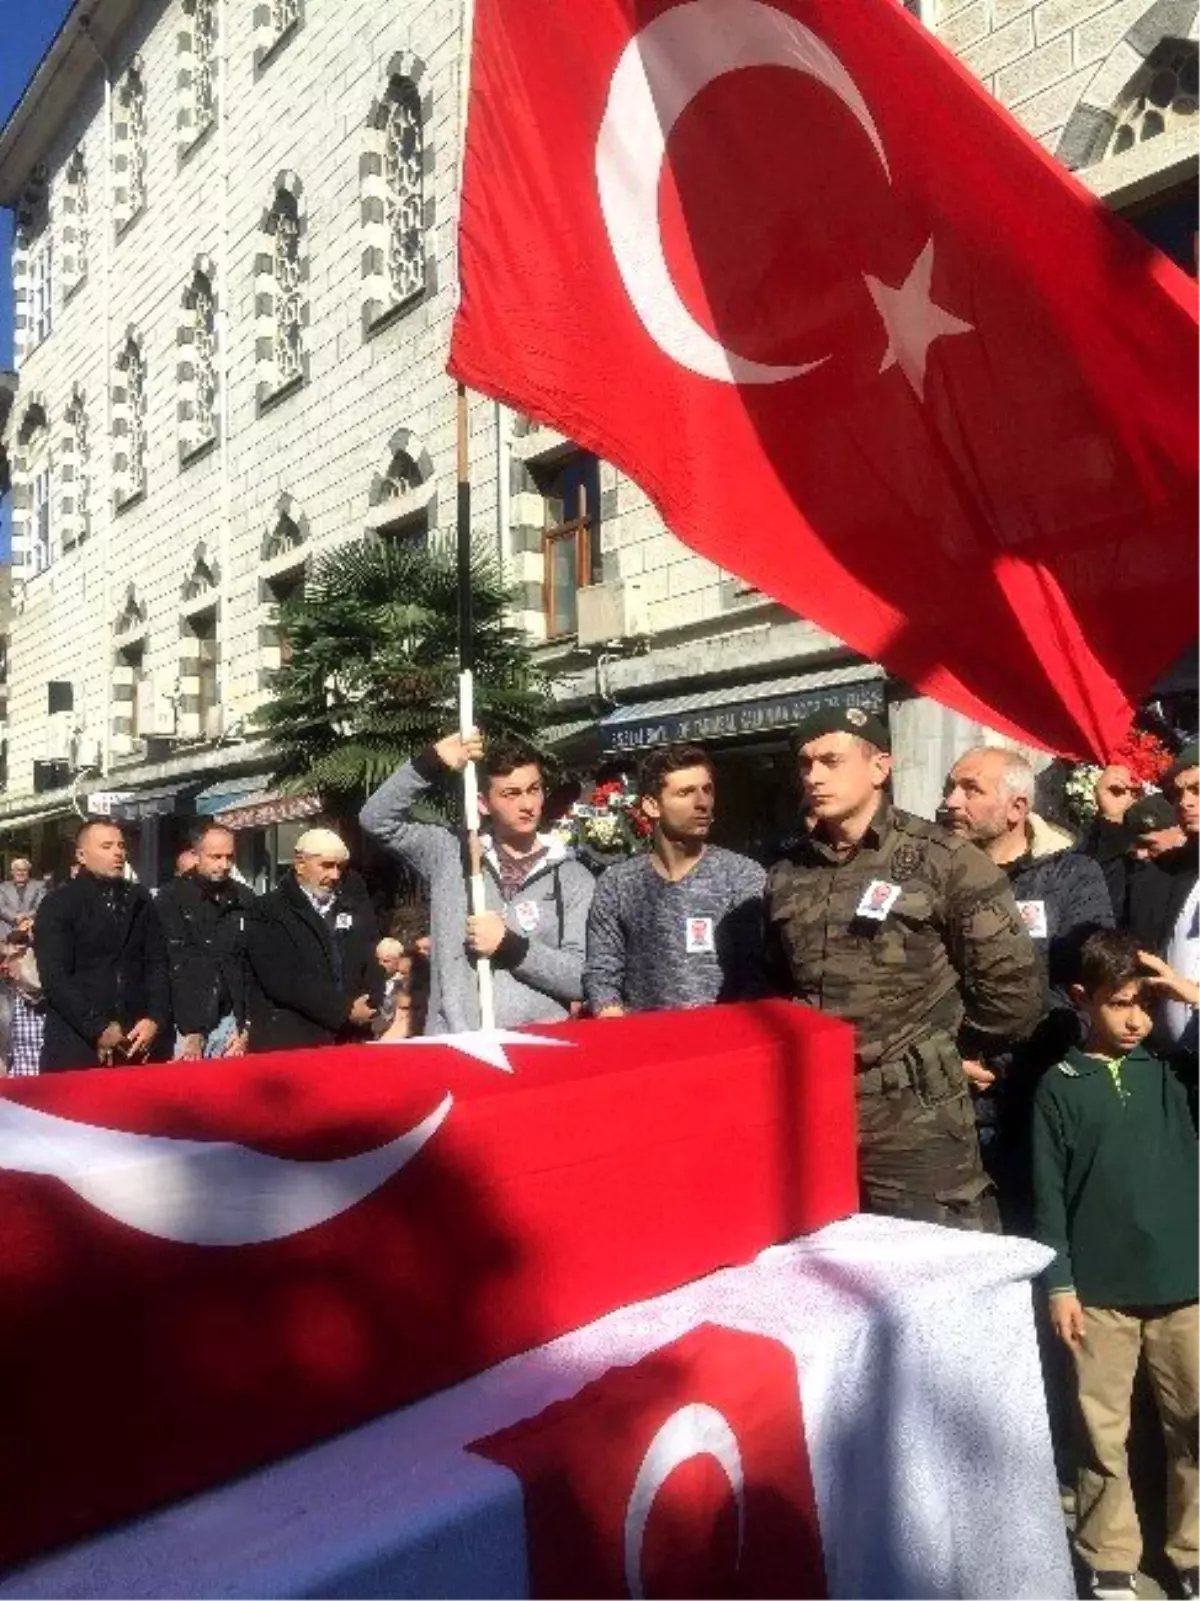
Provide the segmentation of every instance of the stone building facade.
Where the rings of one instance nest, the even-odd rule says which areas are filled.
[[[463,0],[79,0],[0,137],[0,200],[17,213],[14,265],[19,387],[3,440],[12,466],[14,545],[7,788],[0,797],[0,836],[50,851],[55,832],[85,804],[106,804],[140,829],[140,870],[152,880],[164,870],[171,832],[189,812],[233,810],[250,835],[286,818],[286,806],[265,796],[267,761],[250,722],[281,659],[275,605],[301,581],[312,554],[370,529],[405,538],[453,530],[456,401],[443,369],[454,296],[454,237],[463,97]],[[547,431],[478,398],[470,410],[475,538],[494,547],[517,586],[520,617],[559,678],[558,746],[579,763],[631,755],[654,738],[689,732],[708,739],[724,764],[772,783],[730,786],[769,799],[733,805],[741,838],[766,840],[786,807],[780,763],[787,727],[811,706],[840,698],[888,708],[902,765],[901,798],[928,812],[947,761],[979,732],[677,544],[634,484]],[[1177,254],[1190,254],[1196,171],[1196,0],[928,0],[922,18],[1051,151]]]

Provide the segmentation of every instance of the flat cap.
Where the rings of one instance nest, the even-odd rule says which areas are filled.
[[[1185,772],[1200,765],[1200,742],[1193,740],[1183,747],[1163,776],[1161,782],[1163,790],[1170,795],[1178,778]]]
[[[884,722],[874,714],[856,706],[826,708],[812,714],[797,727],[793,736],[793,742],[797,749],[823,736],[838,733],[846,733],[864,740],[880,751],[890,752],[891,746],[890,735]]]
[[[1130,837],[1135,839],[1146,833],[1157,832],[1176,825],[1176,811],[1170,800],[1164,794],[1151,794],[1143,797],[1129,807],[1123,820],[1126,832]]]

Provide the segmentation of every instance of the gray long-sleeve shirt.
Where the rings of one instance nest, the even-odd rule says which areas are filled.
[[[765,992],[762,963],[764,934],[763,907],[765,872],[755,861],[719,847],[709,846],[696,866],[681,881],[669,882],[658,873],[649,855],[638,856],[610,868],[598,882],[588,923],[584,994],[593,1012],[617,1004],[629,1011],[694,1008],[726,1001],[756,998]]]
[[[548,853],[511,901],[503,895],[492,856],[485,858],[484,877],[487,909],[502,914],[511,934],[493,960],[496,1024],[503,1028],[563,1020],[580,997],[585,928],[594,885],[592,874],[557,841],[547,839]],[[426,1033],[451,1033],[479,1027],[477,980],[465,946],[468,901],[460,841],[446,828],[414,819],[410,810],[438,770],[438,758],[430,751],[402,767],[371,796],[359,817],[364,830],[403,859],[428,882],[431,918],[431,988]]]

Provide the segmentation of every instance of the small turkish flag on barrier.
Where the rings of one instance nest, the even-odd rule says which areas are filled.
[[[705,1324],[628,1368],[613,1369],[571,1398],[520,1424],[472,1444],[470,1449],[516,1472],[523,1484],[532,1594],[541,1597],[824,1597],[826,1593],[820,1530],[805,1436],[795,1358],[785,1345],[768,1337]]]
[[[460,245],[462,292],[449,365],[458,379],[553,425],[634,477],[678,536],[952,708],[1062,754],[1106,756],[1126,735],[1134,703],[1196,638],[1196,318],[1194,284],[1070,178],[895,0],[478,0]]]

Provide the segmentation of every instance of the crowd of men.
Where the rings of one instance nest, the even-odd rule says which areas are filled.
[[[1196,1271],[1194,1073],[1200,946],[1200,750],[1182,749],[1157,792],[1142,795],[1125,769],[1109,768],[1097,784],[1098,820],[1080,845],[1035,814],[1033,769],[1016,753],[988,746],[967,752],[948,773],[936,823],[894,807],[888,734],[877,718],[855,707],[816,714],[795,735],[797,834],[771,869],[714,843],[715,770],[702,748],[680,744],[649,753],[639,773],[640,804],[654,829],[649,849],[595,876],[554,833],[543,832],[546,784],[537,752],[518,741],[452,734],[405,765],[367,801],[361,828],[426,883],[429,933],[379,941],[377,916],[341,837],[326,828],[304,833],[280,887],[258,898],[235,877],[233,835],[214,823],[199,830],[172,881],[154,897],[128,876],[122,829],[103,819],[80,827],[73,879],[45,895],[20,861],[0,891],[12,1073],[221,1057],[479,1028],[478,959],[489,959],[499,1028],[783,996],[854,1024],[862,1204],[879,1212],[958,1227],[1039,1232],[1056,1250],[1050,1306],[1061,1341],[1119,1395],[1103,1400],[1079,1542],[1101,1595],[1128,1595],[1139,1549],[1123,1463],[1132,1357],[1145,1348],[1175,1440],[1171,1559],[1196,1594]],[[428,790],[479,763],[486,909],[470,911],[461,840],[418,814]]]

